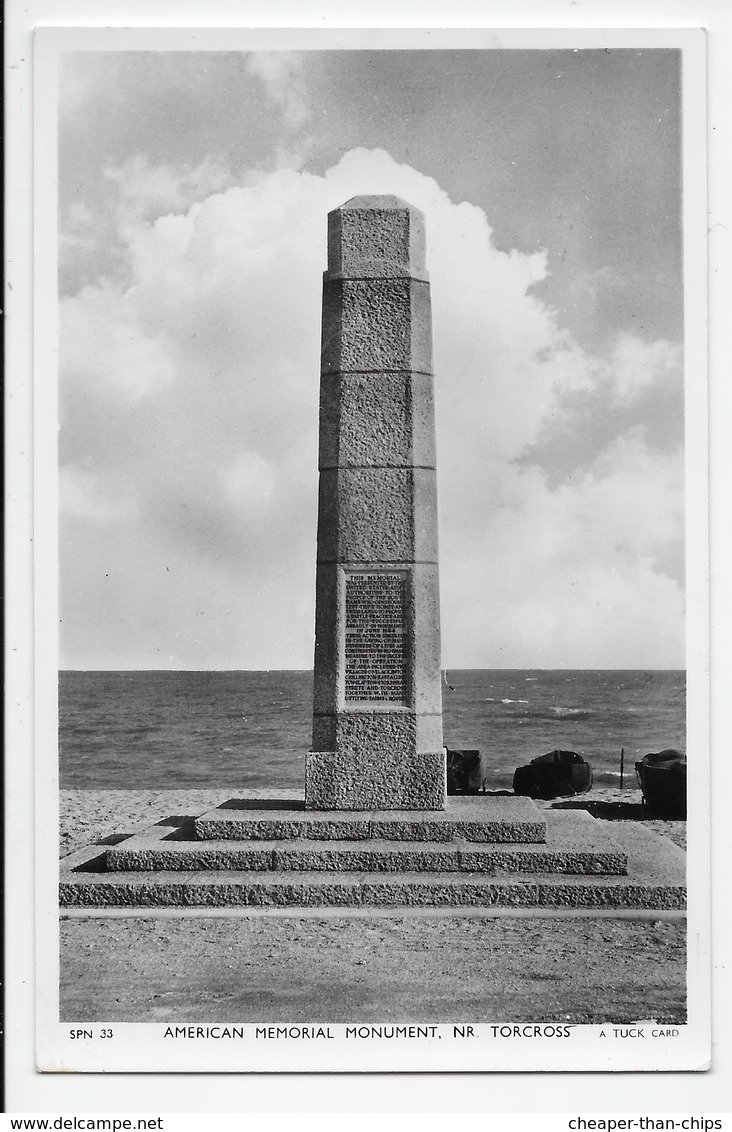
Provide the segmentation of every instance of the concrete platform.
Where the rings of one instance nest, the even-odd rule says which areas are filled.
[[[499,868],[494,876],[480,871],[334,871],[306,869],[246,869],[135,871],[104,871],[106,854],[121,851],[124,844],[108,849],[98,845],[78,852],[61,862],[60,903],[63,908],[200,908],[283,907],[363,909],[367,908],[462,907],[566,910],[589,909],[638,909],[677,910],[685,908],[685,854],[672,843],[645,830],[637,823],[619,823],[611,832],[580,811],[549,813],[550,834],[547,848],[551,853],[556,822],[557,835],[567,836],[579,812],[578,829],[597,824],[597,836],[610,839],[627,858],[627,875],[524,873]],[[493,846],[458,845],[459,853],[531,853],[531,847],[499,845]],[[432,845],[427,852],[452,852],[452,846]],[[158,843],[171,833],[171,826],[161,825]],[[174,845],[186,844],[173,838],[166,843],[166,852]],[[265,853],[279,850],[261,846]],[[216,853],[221,848],[208,845]]]
[[[627,855],[584,811],[550,813],[547,824],[547,840],[544,844],[470,842],[460,838],[450,841],[433,842],[371,838],[338,841],[301,838],[273,841],[195,841],[191,822],[174,829],[159,825],[106,851],[106,869],[110,871],[187,871],[210,870],[246,871],[255,870],[362,872],[474,872],[486,874],[537,872],[624,875],[627,870]]]
[[[305,810],[303,801],[274,799],[265,807],[260,799],[233,799],[195,820],[195,837],[201,841],[309,839],[349,841],[374,838],[386,840],[444,842],[459,838],[475,842],[518,843],[543,843],[546,838],[546,819],[529,798],[515,797],[457,796],[448,798],[445,811],[323,811]]]

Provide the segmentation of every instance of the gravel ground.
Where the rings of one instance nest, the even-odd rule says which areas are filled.
[[[59,814],[59,846],[61,857],[108,837],[128,834],[151,826],[161,819],[175,815],[197,816],[215,807],[237,793],[229,788],[211,790],[97,790],[69,789],[60,791]]]
[[[61,1021],[389,1022],[557,1021],[626,1023],[642,1019],[677,1024],[685,1019],[685,932],[683,922],[564,919],[391,916],[349,917],[298,917],[149,918],[64,920],[61,925]]]

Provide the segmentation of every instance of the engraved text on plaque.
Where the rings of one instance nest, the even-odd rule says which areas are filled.
[[[407,702],[407,661],[405,633],[405,574],[396,572],[355,572],[345,574],[345,701],[372,701]]]

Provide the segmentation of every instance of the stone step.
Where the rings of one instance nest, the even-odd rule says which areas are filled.
[[[162,907],[185,908],[268,908],[288,907],[369,908],[431,907],[449,909],[455,907],[565,909],[638,909],[672,910],[685,908],[685,854],[669,840],[646,831],[637,823],[616,823],[611,835],[628,858],[628,876],[532,874],[491,876],[478,873],[399,872],[391,873],[250,870],[134,872],[103,872],[105,852],[99,845],[77,852],[62,862],[59,897],[62,908],[125,908],[142,910]]]
[[[265,807],[261,799],[234,798],[195,820],[195,837],[201,841],[309,839],[354,841],[373,838],[382,840],[443,842],[458,839],[474,842],[542,844],[546,839],[546,819],[529,798],[506,796],[456,796],[448,798],[444,811],[328,811],[306,810],[301,799],[276,799]]]
[[[586,812],[568,811],[549,815],[545,844],[471,842],[461,839],[440,842],[406,841],[366,838],[358,840],[319,840],[304,838],[273,841],[193,841],[191,822],[171,831],[162,825],[129,838],[106,852],[107,871],[237,871],[434,872],[464,872],[496,875],[522,873],[598,874],[624,875],[627,871],[627,855]]]
[[[132,907],[137,908],[182,907],[446,907],[629,908],[678,909],[684,907],[684,886],[644,885],[616,877],[550,878],[523,880],[423,873],[385,875],[304,873],[292,874],[252,872],[207,874],[163,873],[155,874],[123,873],[99,875],[80,884],[61,881],[60,899],[61,907]]]

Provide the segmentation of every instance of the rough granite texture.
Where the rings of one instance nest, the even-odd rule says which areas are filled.
[[[457,846],[445,843],[437,844],[421,843],[416,850],[402,843],[369,841],[356,846],[341,843],[337,845],[312,842],[277,849],[274,855],[275,867],[284,870],[356,872],[449,872],[459,871],[459,856]]]
[[[369,373],[325,374],[321,380],[319,465],[321,470],[338,467],[412,467],[435,468],[434,398],[432,375],[404,372]]]
[[[343,812],[344,821],[335,820],[330,812],[323,812],[322,821],[303,820],[300,815],[289,818],[269,816],[255,817],[224,817],[215,812],[199,818],[195,824],[197,837],[202,840],[256,840],[323,839],[335,841],[364,839],[369,837],[369,815],[353,815]],[[319,816],[317,811],[311,811],[315,819]]]
[[[371,564],[424,562],[437,563],[436,473],[432,468],[370,467],[325,468],[320,473],[319,500],[318,546],[320,561]]]
[[[374,728],[369,729],[367,715],[363,721],[356,716],[357,730],[364,734],[363,748],[358,749],[351,745],[344,751],[315,751],[308,754],[306,761],[306,808],[321,810],[353,810],[398,808],[404,810],[444,810],[446,796],[444,752],[420,753],[390,744],[388,736],[401,734],[397,729],[389,727],[385,731],[382,718],[377,718]]]
[[[194,822],[195,835],[199,840],[304,838],[346,840],[371,837],[386,840],[442,842],[457,839],[479,842],[542,844],[547,840],[547,820],[530,799],[518,797],[453,796],[447,798],[444,811],[336,812],[294,809],[284,799],[280,809],[256,810],[257,800],[231,799],[216,809],[200,815]],[[596,823],[586,813],[570,812],[576,828],[595,827]],[[563,813],[559,820],[567,820]]]
[[[318,874],[317,881],[299,875],[295,878],[257,874],[239,874],[228,872],[223,874],[203,874],[159,873],[153,880],[133,874],[111,874],[106,878],[97,878],[82,885],[70,883],[62,879],[60,886],[60,903],[62,907],[128,907],[133,908],[178,907],[299,906],[358,906],[361,902],[358,879],[336,875],[329,877]]]
[[[491,846],[478,848],[474,846],[470,849],[462,849],[459,854],[459,866],[461,870],[494,874],[537,873],[552,873],[586,875],[625,875],[627,871],[627,855],[621,851],[610,848],[589,849],[581,847],[560,849],[543,846],[535,848],[510,846],[500,851]]]
[[[321,809],[444,809],[446,787],[441,712],[437,513],[430,292],[426,274],[424,220],[418,211],[396,197],[355,197],[328,216],[328,269],[324,276],[321,366],[318,531],[314,689],[313,750],[306,763],[306,806]],[[347,659],[344,613],[350,574],[361,571],[402,575],[400,656],[394,652],[395,630],[385,630],[364,604],[349,628],[352,655]],[[379,672],[390,672],[389,679],[380,684]]]
[[[313,730],[313,751],[321,752],[324,763],[328,752],[337,752],[340,759],[352,761],[355,771],[344,765],[343,772],[350,780],[365,767],[366,775],[382,777],[390,773],[400,773],[399,764],[402,756],[407,756],[416,750],[416,724],[415,713],[404,709],[384,710],[345,713],[314,715]],[[376,801],[348,807],[355,809],[371,809],[380,808]],[[385,763],[369,770],[369,765],[378,761]],[[308,805],[308,793],[306,784],[306,805]],[[328,754],[327,759],[333,759],[334,755]]]
[[[448,799],[447,813],[327,815],[292,807],[294,799],[234,798],[195,822],[193,817],[170,817],[115,844],[95,844],[76,851],[61,862],[60,905],[80,908],[229,907],[532,907],[562,911],[612,909],[681,911],[685,906],[685,852],[665,838],[636,822],[598,822],[583,810],[545,811],[547,823],[520,822],[538,814],[531,800],[511,797]],[[235,830],[237,820],[293,822],[301,834],[297,839],[237,841],[219,836],[228,814]],[[481,810],[485,819],[492,812],[492,833],[504,834],[476,844],[459,836],[472,822],[480,839],[491,829],[491,822],[480,821]],[[319,839],[311,834],[332,827],[350,827],[355,839]],[[409,838],[381,840],[383,824],[409,832]],[[507,843],[505,831],[522,827],[523,844]],[[527,841],[537,828],[545,831],[545,843]],[[205,829],[219,834],[215,841],[199,839]],[[599,876],[598,866],[615,871]],[[574,875],[563,870],[577,867]]]
[[[215,810],[198,818],[194,824],[194,836],[201,841],[234,840],[273,840],[320,839],[337,841],[367,839],[370,835],[370,814],[340,812],[337,818],[330,812],[310,811],[307,816],[300,813],[284,813],[280,816],[273,814],[250,814]]]
[[[430,291],[428,282],[409,279],[332,279],[325,278],[323,288],[323,323],[321,365],[323,373],[405,371],[432,374],[432,349]]]
[[[164,872],[156,874],[119,873],[80,879],[78,874],[60,879],[60,903],[62,907],[212,907],[223,908],[245,906],[312,907],[349,906],[353,907],[470,906],[536,907],[562,909],[591,908],[682,910],[686,905],[683,885],[610,884],[609,879],[579,878],[574,885],[554,883],[550,880],[491,878],[468,875],[416,873],[376,874],[307,872],[297,873],[224,872],[220,874]]]
[[[399,276],[420,278],[426,276],[425,255],[425,230],[423,214],[395,195],[379,196],[356,196],[328,215],[328,277],[337,277],[341,275],[361,278]]]
[[[345,840],[302,838],[242,841],[197,839],[193,820],[187,820],[178,826],[158,825],[106,850],[107,871],[302,870],[400,872],[475,872],[495,875],[521,873],[626,874],[627,854],[593,821],[584,824],[579,813],[570,820],[549,821],[546,844],[477,844],[460,839],[429,842],[398,840],[391,841],[366,837]]]
[[[158,844],[151,847],[126,845],[108,850],[105,855],[107,871],[115,872],[224,871],[269,871],[275,868],[275,855],[269,842],[238,847],[230,842],[223,844],[194,842],[190,844],[174,843],[168,846]]]
[[[390,840],[427,841],[462,839],[470,842],[518,843],[545,843],[547,836],[547,820],[536,808],[530,798],[496,797],[489,800],[478,797],[448,797],[445,813],[425,813],[411,814],[407,812],[373,814],[370,825],[371,836]]]

